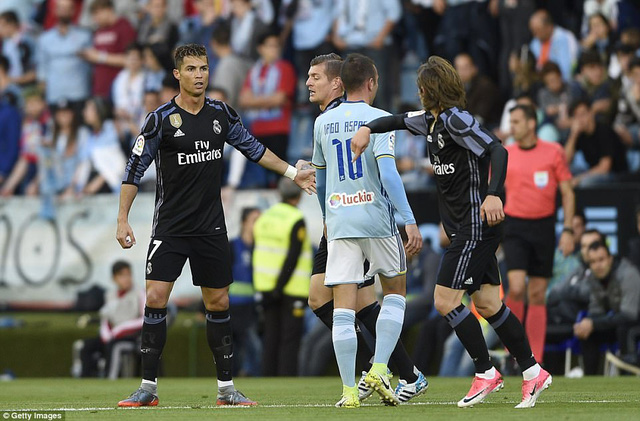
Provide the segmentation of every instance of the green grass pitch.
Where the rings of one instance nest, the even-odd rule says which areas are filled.
[[[138,379],[122,379],[118,381],[66,379],[20,379],[0,384],[0,411],[27,409],[38,410],[69,409],[65,414],[66,420],[169,420],[176,421],[196,419],[235,420],[251,419],[258,420],[324,420],[331,421],[339,419],[436,420],[552,420],[640,420],[640,378],[634,377],[568,379],[556,377],[551,387],[543,393],[534,409],[517,410],[512,407],[520,401],[520,378],[506,378],[504,390],[491,395],[485,403],[469,409],[458,409],[454,404],[468,389],[471,379],[431,378],[428,392],[409,404],[394,408],[381,406],[376,396],[372,396],[360,409],[337,409],[332,406],[339,398],[341,387],[339,378],[286,378],[236,379],[236,386],[248,396],[258,401],[261,405],[255,408],[237,407],[215,407],[215,379],[163,378],[159,382],[160,404],[157,408],[127,409],[115,409],[117,401],[132,392],[140,384]]]

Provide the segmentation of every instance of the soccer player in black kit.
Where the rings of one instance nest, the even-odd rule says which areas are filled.
[[[180,94],[148,115],[141,132],[135,142],[126,169],[120,196],[116,238],[125,250],[137,242],[128,221],[128,214],[137,192],[140,179],[151,162],[155,159],[157,171],[156,204],[146,266],[146,302],[141,346],[143,378],[140,388],[117,405],[125,407],[154,406],[158,404],[157,383],[158,364],[166,339],[166,307],[174,282],[180,274],[186,260],[190,261],[193,284],[200,287],[206,309],[206,335],[216,363],[218,384],[217,405],[257,405],[235,389],[231,374],[233,366],[233,346],[229,310],[228,289],[232,281],[230,252],[220,194],[221,185],[222,153],[225,142],[235,147],[249,159],[272,171],[290,178],[309,193],[316,191],[314,170],[299,171],[280,159],[255,139],[243,126],[235,110],[223,102],[206,98],[205,93],[209,77],[208,59],[204,45],[190,44],[176,48],[173,75],[179,81]]]
[[[433,55],[419,68],[417,82],[423,110],[404,114],[379,118],[361,127],[351,143],[354,161],[368,145],[370,134],[402,129],[427,137],[427,149],[436,177],[441,218],[451,244],[444,254],[439,272],[434,296],[436,309],[447,320],[474,361],[476,374],[469,393],[457,403],[459,407],[469,407],[481,402],[491,393],[504,387],[502,378],[491,362],[478,320],[461,301],[465,291],[469,293],[478,311],[492,326],[504,344],[516,358],[523,372],[522,401],[515,408],[533,408],[540,393],[551,384],[552,378],[535,360],[523,328],[519,321],[502,302],[499,296],[500,278],[495,253],[502,236],[500,223],[505,219],[501,197],[507,168],[507,151],[491,133],[482,127],[464,108],[466,101],[464,88],[458,74],[449,62]],[[492,175],[489,183],[489,166]]]

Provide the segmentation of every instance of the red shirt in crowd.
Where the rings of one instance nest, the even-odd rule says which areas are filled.
[[[256,137],[277,135],[290,133],[290,124],[296,85],[296,75],[293,66],[288,62],[284,60],[279,60],[273,64],[279,70],[279,77],[276,92],[284,92],[287,97],[287,102],[281,108],[281,112],[277,118],[265,119],[261,118],[251,121],[250,131]],[[269,66],[263,65],[259,74],[259,84],[264,84]],[[251,89],[252,81],[251,70],[245,80],[243,89]]]
[[[505,183],[506,197],[504,210],[506,215],[513,217],[525,219],[539,219],[555,215],[557,190],[560,183],[572,179],[565,157],[564,151],[559,144],[538,140],[537,145],[530,149],[522,149],[517,144],[507,145],[509,155],[506,179]]]
[[[120,17],[113,25],[103,28],[98,29],[94,34],[94,48],[100,51],[112,54],[123,54],[128,46],[136,40],[136,32],[127,19]],[[112,83],[122,68],[103,64],[95,64],[94,68],[93,83],[93,95],[103,97],[109,97],[111,93],[111,87]]]

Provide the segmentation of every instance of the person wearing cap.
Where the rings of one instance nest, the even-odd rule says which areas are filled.
[[[267,376],[297,376],[298,352],[302,336],[305,309],[309,293],[309,282],[312,266],[312,251],[304,220],[304,215],[297,207],[301,198],[301,191],[292,180],[283,177],[278,184],[281,201],[267,210],[257,219],[254,229],[253,278],[254,288],[261,298],[265,321],[263,345],[262,375]]]

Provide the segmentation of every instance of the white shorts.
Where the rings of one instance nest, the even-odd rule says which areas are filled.
[[[400,234],[394,236],[382,238],[354,238],[336,239],[328,242],[328,253],[324,285],[329,286],[364,282],[365,276],[363,267],[365,258],[370,262],[370,267],[366,277],[372,277],[377,274],[390,278],[398,276],[406,273],[406,257]]]

